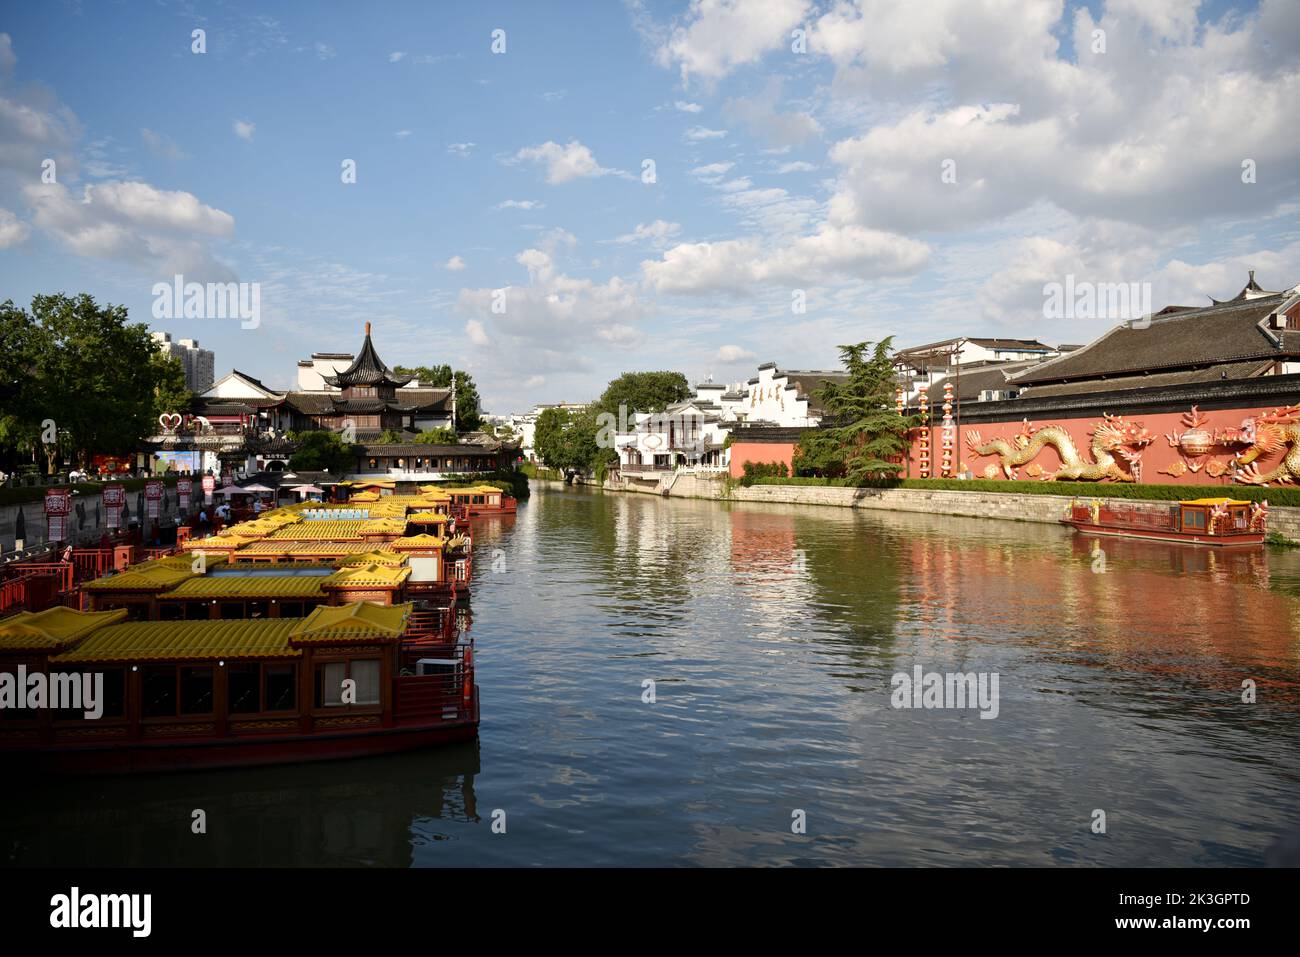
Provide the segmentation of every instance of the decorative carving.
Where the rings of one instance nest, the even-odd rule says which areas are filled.
[[[1226,438],[1248,446],[1232,463],[1232,478],[1241,484],[1266,485],[1271,483],[1288,484],[1300,481],[1300,404],[1288,407],[1275,409],[1263,415],[1245,419],[1240,430],[1233,430]],[[1282,450],[1287,450],[1276,468],[1262,473],[1254,462],[1258,457]]]
[[[999,455],[1001,469],[1008,479],[1015,477],[1015,467],[1031,462],[1046,446],[1054,447],[1063,464],[1057,472],[1040,474],[1043,481],[1068,480],[1135,482],[1139,476],[1141,450],[1153,440],[1153,436],[1139,423],[1127,422],[1122,416],[1107,415],[1093,430],[1090,447],[1092,461],[1087,460],[1079,453],[1069,432],[1063,427],[1051,425],[1035,429],[1026,419],[1021,430],[1011,441],[998,438],[985,443],[977,431],[968,432],[967,443],[971,453],[980,456]]]

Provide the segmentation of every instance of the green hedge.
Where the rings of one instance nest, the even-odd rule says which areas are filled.
[[[99,495],[105,483],[89,482],[68,485],[21,487],[0,487],[0,505],[12,505],[43,500],[46,490],[50,488],[73,488],[77,493],[85,495]],[[128,493],[142,490],[147,482],[154,479],[139,478],[118,481]],[[178,476],[162,478],[165,486],[174,487]],[[195,475],[196,488],[200,477]]]
[[[1300,489],[1235,485],[1201,486],[1158,484],[1073,482],[1054,482],[1030,480],[1009,480],[901,479],[868,483],[860,487],[981,492],[1090,498],[1106,498],[1174,501],[1206,497],[1228,496],[1242,500],[1258,501],[1266,499],[1271,505],[1300,507]],[[848,486],[847,480],[808,477],[786,478],[762,477],[752,479],[750,484],[771,485]]]

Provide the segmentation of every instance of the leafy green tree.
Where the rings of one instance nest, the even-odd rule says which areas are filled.
[[[659,412],[669,405],[690,398],[692,391],[686,377],[679,372],[660,371],[656,372],[626,372],[610,382],[596,404],[597,410],[617,415],[620,405],[626,407],[629,418],[636,412]]]
[[[559,467],[557,461],[565,455],[561,450],[563,432],[570,425],[571,417],[569,411],[557,408],[550,408],[543,411],[539,416],[535,427],[533,447],[538,458],[548,466]]]
[[[33,317],[10,301],[0,304],[0,460],[12,467],[20,454],[30,456],[39,443],[40,421],[36,404],[38,389],[34,378],[39,332]]]
[[[328,471],[339,475],[356,470],[358,450],[355,446],[345,443],[339,433],[321,429],[298,433],[293,437],[299,446],[290,459],[290,468],[296,471]]]
[[[377,440],[377,444],[402,444],[407,441],[406,437],[398,431],[391,429],[387,429],[382,431]]]
[[[185,414],[191,407],[194,396],[186,384],[184,367],[177,357],[155,350],[151,359],[154,381],[154,397],[152,413],[155,422],[160,415],[167,413]]]
[[[893,477],[902,469],[901,458],[907,447],[909,429],[916,426],[915,417],[900,416],[895,409],[894,401],[897,377],[891,357],[892,337],[888,337],[873,346],[870,342],[839,346],[841,359],[848,374],[847,381],[827,384],[821,391],[820,396],[828,417],[837,425],[829,433],[843,455],[844,474],[851,482],[859,484],[875,479]]]
[[[816,429],[803,432],[795,448],[793,457],[794,473],[800,476],[839,477],[843,476],[845,469],[845,456],[844,451],[836,437],[827,430]]]
[[[457,432],[449,428],[437,428],[421,431],[412,441],[422,444],[443,445],[455,445],[458,441]]]
[[[443,364],[432,366],[417,366],[413,367],[395,366],[393,371],[399,375],[412,375],[417,377],[422,384],[427,384],[435,388],[449,388],[452,384],[454,374],[456,385],[456,430],[461,433],[478,430],[481,424],[480,397],[472,376],[465,371],[454,371],[450,365]]]

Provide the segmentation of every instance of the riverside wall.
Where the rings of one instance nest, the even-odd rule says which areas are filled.
[[[660,495],[667,486],[667,497],[699,498],[740,502],[810,505],[859,508],[899,512],[912,512],[1030,522],[1057,523],[1064,513],[1070,498],[1056,495],[913,489],[878,489],[801,485],[759,485],[731,488],[729,495],[721,478],[682,473],[654,481],[608,478],[602,487],[608,490]],[[1270,507],[1268,529],[1300,545],[1300,507]],[[1131,505],[1132,499],[1102,500]]]

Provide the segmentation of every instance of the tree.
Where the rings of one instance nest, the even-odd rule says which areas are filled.
[[[907,448],[909,430],[917,424],[914,416],[900,416],[894,406],[897,376],[890,354],[893,337],[888,337],[873,346],[870,342],[839,346],[842,361],[848,374],[847,380],[841,383],[828,383],[819,394],[828,417],[837,424],[829,433],[842,454],[845,476],[856,485],[870,480],[895,476],[903,468],[899,460]]]
[[[193,401],[193,394],[187,386],[183,365],[177,357],[155,350],[151,359],[154,381],[154,397],[152,413],[155,420],[163,414],[182,414],[190,409]]]
[[[393,371],[399,375],[412,375],[418,378],[422,385],[426,384],[436,388],[450,388],[454,374],[456,385],[456,430],[462,433],[477,430],[481,424],[480,397],[473,379],[469,373],[462,371],[454,371],[450,365],[443,364],[434,366],[419,366],[413,367],[395,366]]]
[[[692,391],[685,376],[677,372],[660,371],[656,372],[626,372],[616,379],[611,381],[596,404],[598,412],[607,412],[617,416],[621,405],[625,407],[629,418],[636,412],[658,412],[672,404],[691,397]]]
[[[358,452],[355,446],[343,442],[340,434],[326,430],[313,430],[300,433],[293,437],[299,446],[290,459],[290,468],[295,471],[329,471],[340,475],[356,470]]]
[[[456,445],[458,441],[457,433],[449,428],[436,428],[422,431],[412,440],[416,443],[438,445]]]
[[[843,475],[845,470],[845,454],[838,440],[829,430],[814,429],[803,432],[795,448],[793,456],[794,475],[802,476],[839,477]]]
[[[36,404],[38,390],[34,379],[39,331],[32,316],[11,301],[0,304],[0,460],[12,466],[19,452],[30,454],[39,443],[40,421]]]
[[[570,425],[571,417],[567,410],[556,408],[547,408],[539,415],[534,432],[533,448],[538,458],[548,466],[559,467],[554,460],[564,457],[561,448],[563,431]]]

